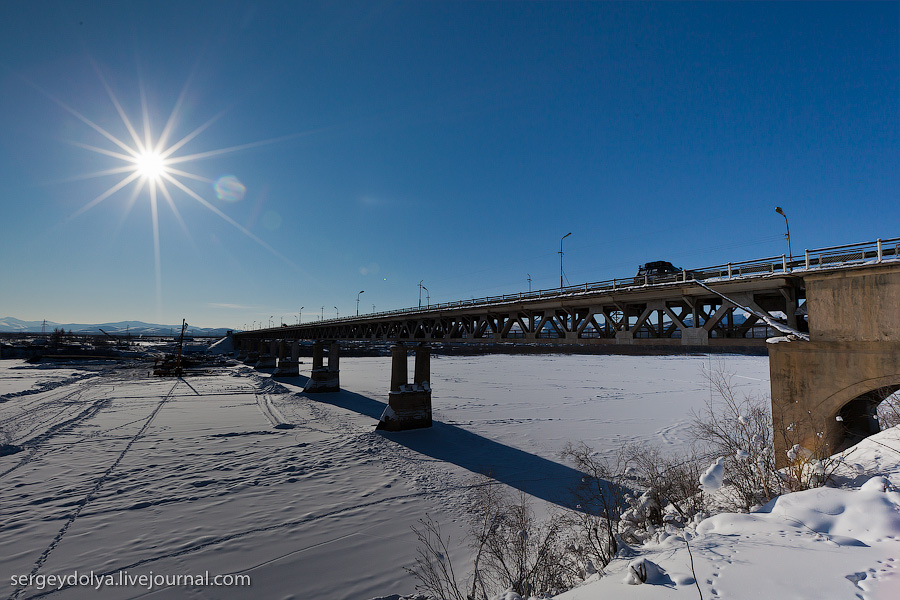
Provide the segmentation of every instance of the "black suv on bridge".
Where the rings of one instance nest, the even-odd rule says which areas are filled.
[[[681,274],[682,269],[674,266],[669,261],[652,261],[640,266],[637,274],[634,279],[634,284],[650,283],[669,280],[674,281],[677,275]]]

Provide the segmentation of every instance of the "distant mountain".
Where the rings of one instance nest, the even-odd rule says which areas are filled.
[[[112,323],[92,324],[76,324],[72,323],[62,324],[50,321],[24,321],[11,317],[1,317],[0,322],[0,332],[9,333],[39,333],[43,331],[50,333],[55,329],[61,328],[68,332],[87,334],[100,334],[102,330],[112,335],[124,335],[129,334],[134,336],[145,335],[153,336],[160,335],[171,335],[180,332],[180,325],[168,325],[152,324],[139,321],[124,321]],[[189,325],[187,331],[189,335],[200,336],[224,336],[229,328],[202,328]]]

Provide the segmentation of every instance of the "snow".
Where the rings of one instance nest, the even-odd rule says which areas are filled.
[[[0,401],[9,396],[35,393],[70,383],[77,379],[92,376],[92,372],[85,369],[60,367],[56,365],[32,365],[21,359],[11,359],[7,360],[0,360]]]
[[[724,471],[724,457],[720,457],[702,474],[699,480],[700,488],[705,491],[710,492],[720,489],[723,483]]]
[[[738,600],[761,598],[823,599],[856,598],[876,600],[900,597],[900,492],[895,491],[900,479],[900,429],[894,428],[872,436],[845,453],[867,461],[867,466],[877,473],[849,490],[826,487],[782,495],[752,514],[721,514],[705,519],[693,529],[675,532],[660,543],[644,545],[641,559],[654,562],[671,579],[670,583],[636,587],[621,585],[628,577],[633,558],[616,559],[605,568],[607,576],[555,597],[559,600],[595,600],[612,597],[624,599],[696,597],[698,584],[705,598],[730,598]],[[842,469],[855,478],[859,471],[850,465]],[[691,571],[691,560],[698,578],[696,584]],[[693,556],[687,554],[686,537]]]
[[[701,408],[712,393],[699,371],[721,360],[743,394],[768,392],[768,365],[766,357],[495,356],[432,358],[434,428],[396,433],[374,432],[385,406],[390,374],[389,358],[341,358],[341,393],[303,395],[307,372],[281,382],[241,365],[181,379],[150,378],[144,369],[122,367],[90,373],[76,368],[50,369],[17,361],[0,361],[0,382],[10,373],[17,381],[14,390],[34,392],[0,398],[0,425],[25,451],[0,458],[0,580],[13,598],[31,598],[47,593],[9,584],[13,575],[83,572],[145,574],[234,573],[251,575],[253,595],[262,598],[367,599],[414,593],[415,580],[403,570],[415,560],[414,524],[428,513],[440,524],[458,571],[466,572],[470,558],[464,535],[468,485],[484,471],[509,487],[529,493],[546,512],[581,475],[560,460],[559,452],[566,443],[583,441],[606,454],[629,442],[656,443],[673,452],[688,448],[690,412]],[[839,483],[861,489],[825,489],[782,497],[752,515],[719,515],[636,550],[660,571],[644,585],[623,585],[632,557],[617,559],[603,570],[606,576],[558,597],[568,599],[665,597],[697,593],[685,545],[687,536],[704,597],[753,598],[767,597],[864,598],[896,597],[895,557],[900,557],[897,486],[900,482],[900,434],[890,429],[845,452],[845,463],[835,472]],[[71,587],[52,594],[54,598],[116,598],[247,597],[247,589],[225,587],[198,591],[166,586],[156,589]],[[46,377],[60,385],[41,388]]]

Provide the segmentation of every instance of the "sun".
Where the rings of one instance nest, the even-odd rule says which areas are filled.
[[[78,217],[128,188],[132,188],[126,210],[130,211],[139,196],[147,197],[153,234],[153,249],[155,268],[157,311],[162,314],[162,276],[159,207],[163,202],[167,205],[184,232],[190,237],[190,230],[182,218],[173,193],[188,197],[290,266],[299,273],[306,274],[296,263],[232,218],[201,195],[189,182],[204,185],[211,191],[216,181],[183,169],[199,161],[227,154],[289,140],[307,134],[301,132],[244,144],[185,154],[179,152],[227,112],[218,113],[176,141],[172,141],[172,136],[179,121],[188,90],[186,84],[160,132],[151,126],[150,111],[141,85],[141,116],[136,121],[130,118],[107,82],[98,71],[101,81],[128,135],[117,136],[51,94],[44,93],[64,110],[85,124],[106,140],[104,147],[71,140],[73,145],[118,161],[119,165],[79,176],[75,180],[99,178],[115,176],[117,180],[104,191],[71,214],[70,218]]]
[[[154,182],[158,182],[167,174],[166,161],[161,153],[153,150],[148,150],[141,153],[134,158],[135,170],[143,179]]]

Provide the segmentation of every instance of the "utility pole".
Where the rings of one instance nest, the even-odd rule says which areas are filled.
[[[559,250],[560,258],[560,293],[563,289],[563,240],[573,233],[569,232],[561,238],[560,243],[560,252]]]

